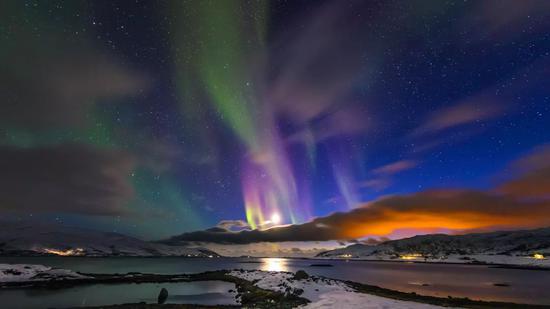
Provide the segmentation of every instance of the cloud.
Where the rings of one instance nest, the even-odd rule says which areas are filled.
[[[546,27],[550,24],[550,4],[548,1],[526,0],[522,1],[508,0],[492,0],[484,1],[474,2],[469,15],[465,15],[462,20],[458,25],[463,33],[467,29],[470,42],[474,37],[481,40],[494,40],[511,39],[534,32],[540,32],[545,31]]]
[[[431,114],[424,123],[415,129],[412,133],[413,136],[418,136],[426,134],[432,134],[440,132],[444,130],[472,123],[477,121],[481,121],[497,117],[503,114],[504,110],[503,107],[495,103],[493,99],[483,96],[478,96],[450,107],[441,109]]]
[[[391,176],[403,171],[414,168],[418,165],[418,162],[413,160],[402,160],[394,162],[379,167],[372,170],[371,173],[377,177],[358,183],[359,187],[364,188],[370,189],[376,191],[381,191],[389,187],[392,183]]]
[[[278,35],[270,51],[270,59],[274,64],[266,88],[266,100],[278,117],[283,117],[295,126],[296,131],[288,137],[291,142],[313,139],[316,143],[337,136],[363,134],[370,125],[370,116],[362,106],[351,99],[354,85],[360,78],[359,74],[365,65],[365,50],[359,47],[360,42],[354,38],[354,34],[359,36],[366,25],[366,21],[356,17],[357,7],[342,6],[335,2],[330,2],[311,12],[308,18],[296,21],[299,31],[285,32]]]
[[[209,230],[190,232],[177,236],[165,241],[168,243],[178,243],[182,241],[210,242],[214,243],[231,244],[245,244],[261,242],[307,241],[317,241],[334,239],[330,230],[322,227],[317,227],[313,222],[299,225],[290,225],[272,228],[264,230],[246,230],[238,232],[222,231],[213,231]]]
[[[550,225],[550,192],[548,166],[550,152],[548,147],[542,147],[515,164],[528,169],[526,173],[499,186],[496,190],[482,191],[466,189],[442,189],[426,191],[405,195],[387,196],[366,204],[349,212],[333,214],[325,217],[317,218],[307,223],[275,227],[269,229],[234,232],[226,231],[200,231],[183,234],[172,238],[168,242],[189,241],[196,241],[220,243],[235,243],[240,244],[262,242],[309,241],[347,240],[365,237],[371,235],[385,236],[402,229],[413,229],[419,231],[443,229],[451,231],[464,231],[478,229],[542,227]],[[538,197],[532,200],[524,197]]]
[[[523,172],[531,172],[540,169],[545,169],[550,167],[550,144],[548,144],[537,147],[528,154],[519,159],[511,163],[512,168],[518,171]]]
[[[399,229],[406,228],[423,229],[446,228],[453,230],[467,230],[493,226],[522,227],[541,226],[550,225],[550,219],[547,215],[550,210],[550,202],[525,202],[501,196],[476,191],[456,190],[423,192],[416,194],[383,198],[346,213],[338,213],[325,217],[315,219],[308,223],[276,227],[265,230],[258,230],[235,232],[223,231],[201,231],[186,233],[172,238],[169,242],[188,241],[195,241],[221,243],[235,243],[240,244],[260,242],[308,241],[345,240],[363,237],[370,235],[387,235]]]
[[[287,138],[289,142],[302,142],[307,143],[311,141],[320,142],[336,137],[343,136],[355,136],[363,134],[368,130],[372,123],[368,114],[362,109],[354,105],[348,106],[340,106],[335,110],[331,110],[316,118],[308,120],[297,132],[292,134]]]
[[[217,227],[222,228],[226,230],[236,230],[249,229],[250,227],[247,222],[246,222],[242,220],[221,220],[217,225]]]
[[[10,146],[0,146],[0,211],[29,213],[38,212],[55,212],[104,216],[129,214],[126,204],[134,195],[133,189],[128,179],[135,162],[133,156],[124,152],[108,149],[100,149],[78,144],[65,144],[55,146],[31,148],[22,148]]]
[[[400,160],[374,169],[372,172],[373,174],[382,175],[392,175],[402,171],[407,170],[413,168],[418,165],[418,162],[411,160]]]
[[[391,183],[390,179],[382,178],[378,179],[372,179],[364,181],[360,183],[359,182],[359,187],[371,189],[377,191],[381,191],[387,188],[391,185]]]
[[[161,173],[169,171],[177,160],[181,160],[181,158],[188,158],[184,154],[183,147],[177,143],[157,138],[158,139],[147,141],[141,141],[138,145],[135,154],[139,159],[139,164],[157,173]]]
[[[519,173],[518,177],[505,183],[497,188],[498,192],[515,196],[519,198],[550,198],[550,145],[547,145],[540,147],[525,157],[513,163],[512,168]]]
[[[29,46],[10,51],[15,55],[4,57],[0,62],[0,100],[1,104],[0,121],[3,127],[13,127],[34,130],[40,130],[47,128],[82,127],[89,123],[89,113],[91,109],[99,100],[114,99],[125,96],[138,94],[142,89],[147,88],[148,83],[143,75],[117,63],[112,57],[91,51],[61,47],[56,48],[55,52],[38,49]]]

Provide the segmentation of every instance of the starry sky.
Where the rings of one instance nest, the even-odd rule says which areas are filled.
[[[203,1],[1,1],[0,15],[0,215],[10,220],[38,221],[119,232],[150,240],[180,235],[176,240],[236,243],[357,239],[373,236],[395,238],[422,233],[550,226],[546,214],[550,209],[550,2],[542,0],[435,1]]]

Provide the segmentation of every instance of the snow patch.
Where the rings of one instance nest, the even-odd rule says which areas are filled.
[[[279,272],[252,270],[234,270],[229,273],[229,275],[253,282],[259,288],[285,293],[293,293],[307,299],[312,302],[300,308],[347,308],[351,309],[358,308],[374,309],[391,308],[427,309],[434,308],[443,308],[438,306],[412,302],[396,300],[386,298],[368,294],[356,292],[353,288],[341,281],[321,277],[311,276],[307,279],[297,280],[293,280],[294,274],[287,272]]]
[[[70,270],[54,268],[42,265],[22,264],[0,264],[0,282],[28,282],[35,281],[75,279],[80,279],[89,278],[89,277],[79,274]]]

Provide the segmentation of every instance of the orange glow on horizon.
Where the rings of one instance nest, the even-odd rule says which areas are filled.
[[[438,213],[404,212],[386,211],[376,219],[360,220],[352,220],[343,226],[340,231],[342,239],[359,238],[371,235],[387,236],[396,231],[406,229],[421,231],[448,230],[455,231],[460,231],[490,228],[494,226],[536,226],[538,221],[542,220],[539,216],[535,217],[531,216],[522,217],[512,216],[498,216],[481,213],[471,212]]]

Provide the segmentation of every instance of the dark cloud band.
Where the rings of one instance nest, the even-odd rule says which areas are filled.
[[[548,185],[550,177],[550,151],[548,147],[544,147],[519,161],[525,167],[516,179],[509,180],[494,190],[488,191],[466,190],[435,190],[406,195],[387,196],[346,213],[337,213],[302,224],[282,226],[263,230],[247,230],[234,232],[221,228],[187,233],[171,238],[168,242],[173,243],[188,241],[243,244],[261,242],[307,241],[346,240],[373,235],[387,235],[399,229],[431,230],[441,228],[457,231],[463,231],[479,229],[489,229],[499,227],[516,228],[537,227],[550,225],[550,186]]]
[[[120,215],[127,214],[126,203],[134,194],[132,186],[128,181],[128,177],[135,163],[133,156],[124,152],[107,149],[103,149],[77,144],[66,144],[56,146],[29,148],[24,148],[9,146],[0,146],[0,203],[3,211],[24,212],[53,212],[72,213],[92,215]]]

